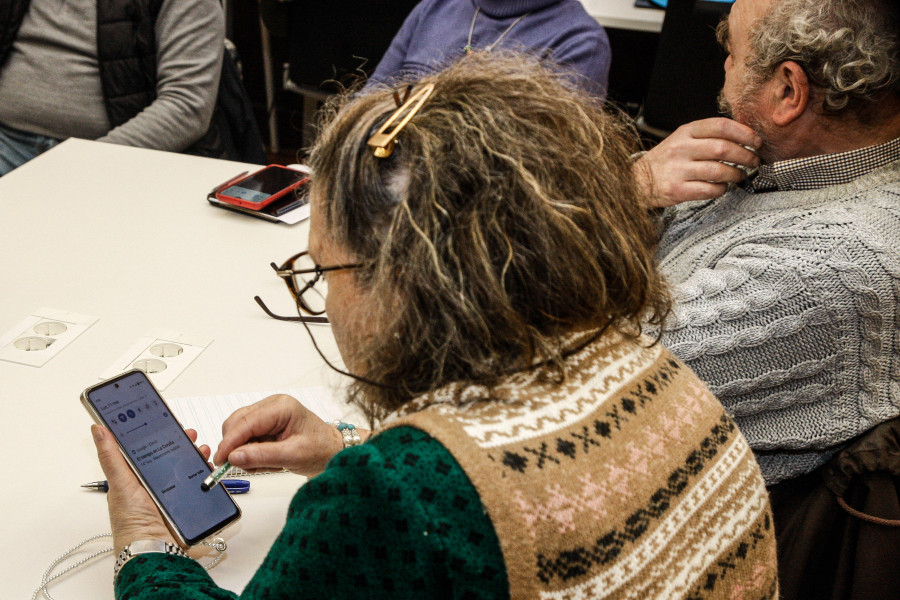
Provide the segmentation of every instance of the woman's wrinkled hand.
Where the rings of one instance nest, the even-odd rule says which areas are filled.
[[[168,529],[154,502],[130,467],[120,451],[117,443],[109,430],[99,425],[93,425],[91,430],[101,467],[106,477],[109,487],[107,498],[110,521],[113,535],[113,547],[117,552],[134,541],[146,539],[157,539],[177,543],[175,538]],[[203,445],[200,450],[205,459],[209,459],[210,449]],[[196,430],[186,430],[193,443],[197,438]]]
[[[223,464],[227,459],[234,466],[250,472],[261,472],[287,469],[297,474],[311,476],[321,472],[332,457],[343,449],[343,439],[341,433],[307,409],[298,400],[286,395],[274,395],[236,411],[223,424],[223,439],[214,456],[214,463]],[[361,431],[361,435],[365,438],[369,432]]]

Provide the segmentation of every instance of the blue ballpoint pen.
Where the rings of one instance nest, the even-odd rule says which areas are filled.
[[[220,482],[230,494],[240,494],[247,493],[250,488],[250,483],[248,480],[238,479],[224,479]]]
[[[87,488],[98,491],[104,492],[108,492],[108,482],[105,480],[88,483],[80,486],[83,488]]]
[[[242,479],[223,479],[220,482],[230,494],[241,494],[249,492],[250,486],[250,482]],[[108,482],[104,480],[83,484],[81,487],[103,492],[108,492],[109,487]]]

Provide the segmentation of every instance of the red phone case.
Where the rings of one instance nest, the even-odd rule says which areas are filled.
[[[278,200],[310,180],[307,174],[279,165],[269,165],[249,175],[242,175],[221,185],[215,193],[216,199],[222,202],[254,210],[259,210]],[[260,202],[254,202],[224,194],[222,191],[227,189],[232,186],[239,186],[241,183],[257,176],[264,171],[275,168],[282,169],[297,173],[302,176],[297,182],[279,190],[266,198]]]

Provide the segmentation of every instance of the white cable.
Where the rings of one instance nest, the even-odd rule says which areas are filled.
[[[53,600],[47,588],[49,583],[78,567],[102,555],[113,551],[112,547],[102,549],[69,566],[62,571],[52,576],[50,575],[56,567],[64,560],[79,549],[92,541],[106,537],[112,537],[112,533],[105,533],[89,537],[70,549],[53,561],[43,575],[41,587],[37,588],[32,596],[32,600],[36,599],[39,593],[43,592],[44,596],[49,600]]]
[[[64,560],[87,544],[96,540],[107,537],[112,538],[111,532],[92,536],[83,540],[54,560],[43,574],[41,584],[32,595],[31,600],[35,600],[42,591],[47,600],[54,600],[47,589],[50,583],[77,568],[103,555],[114,551],[113,547],[103,548],[70,565],[58,573],[51,575],[56,567]],[[224,539],[218,537],[208,541],[204,540],[201,544],[215,549],[218,553],[209,564],[203,567],[208,571],[215,567],[224,556],[227,545]]]

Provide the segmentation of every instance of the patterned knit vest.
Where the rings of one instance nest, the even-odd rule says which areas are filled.
[[[767,494],[756,462],[742,434],[696,375],[659,345],[648,347],[607,333],[567,358],[563,381],[556,370],[542,366],[506,377],[492,387],[454,384],[414,400],[387,420],[385,426],[410,425],[430,433],[452,453],[476,488],[498,535],[509,580],[511,598],[776,599],[778,590],[774,534]],[[590,338],[575,336],[574,347]]]

